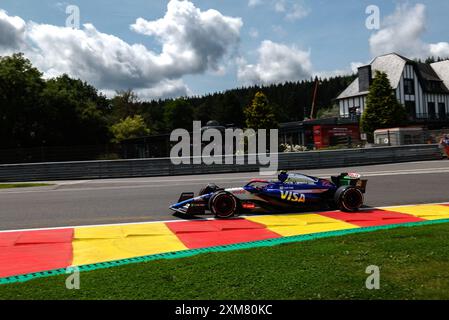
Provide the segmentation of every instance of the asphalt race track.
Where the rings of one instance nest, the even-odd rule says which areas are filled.
[[[0,230],[9,230],[37,228],[107,224],[134,222],[175,220],[168,207],[171,203],[176,202],[181,192],[186,191],[198,192],[201,187],[209,182],[213,182],[223,187],[240,186],[252,178],[259,178],[257,173],[210,175],[121,179],[57,182],[54,186],[49,187],[18,189],[6,189],[0,191]],[[365,201],[368,206],[378,207],[398,205],[449,202],[449,160],[438,161],[370,166],[348,168],[295,171],[321,177],[326,177],[343,172],[359,172],[369,179],[367,193]]]

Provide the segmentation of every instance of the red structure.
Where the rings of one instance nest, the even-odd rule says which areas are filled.
[[[351,144],[356,143],[360,141],[360,130],[358,124],[334,125],[317,125],[313,126],[313,132],[314,144],[316,149],[320,149],[332,146],[343,144]]]

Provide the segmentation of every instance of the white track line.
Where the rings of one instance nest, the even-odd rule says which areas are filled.
[[[140,185],[138,186],[127,186],[105,187],[92,187],[80,188],[60,189],[38,190],[29,190],[11,191],[5,190],[0,192],[0,195],[11,194],[41,193],[58,192],[78,192],[100,190],[110,190],[133,189],[160,188],[161,185]],[[449,168],[430,168],[426,169],[401,170],[393,171],[363,172],[359,172],[364,177],[393,176],[398,175],[408,175],[431,174],[449,173]],[[199,185],[203,181],[211,181],[212,178],[215,181],[240,181],[247,177],[238,177],[216,178],[207,177],[209,178],[193,179],[165,180],[149,180],[141,183],[167,183],[167,185],[162,185],[168,187],[174,184],[185,184],[188,182],[192,182],[186,185]],[[324,174],[314,174],[317,176],[323,178],[328,178],[333,175],[337,175],[339,173],[328,173]]]
[[[197,221],[207,221],[218,220],[214,218],[200,218],[193,220],[167,220],[159,221],[137,222],[109,224],[88,225],[76,226],[53,227],[47,228],[18,229],[14,230],[0,230],[0,234],[3,233],[19,232],[36,231],[43,231],[58,230],[76,228],[89,228],[98,227],[119,226],[140,225],[162,223],[182,222]],[[361,211],[366,211],[376,209],[390,209],[400,207],[410,207],[428,205],[448,205],[449,203],[445,202],[440,203],[431,203],[417,204],[401,205],[397,205],[378,207],[362,208]],[[325,211],[319,212],[316,211],[312,212],[304,212],[287,214],[278,214],[256,215],[244,215],[236,217],[236,219],[240,218],[244,218],[258,216],[286,215],[299,215],[314,214],[318,214],[331,211]]]

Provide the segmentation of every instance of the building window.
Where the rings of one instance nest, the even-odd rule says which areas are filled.
[[[358,118],[357,117],[358,115],[359,117],[361,113],[360,110],[361,110],[359,106],[357,106],[349,108],[349,118],[354,119]]]
[[[446,117],[446,112],[445,103],[438,103],[438,114],[440,119],[445,119]]]
[[[429,119],[435,119],[436,117],[435,102],[428,102],[428,115]]]
[[[412,79],[404,79],[404,91],[405,95],[415,95],[415,91],[414,80]]]

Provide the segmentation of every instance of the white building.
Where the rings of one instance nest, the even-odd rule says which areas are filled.
[[[358,76],[336,99],[339,104],[341,118],[347,118],[354,114],[359,115],[363,113],[366,103],[366,98],[376,70],[378,70],[386,73],[395,91],[396,96],[399,102],[404,105],[407,111],[410,121],[429,120],[433,120],[440,121],[449,119],[449,60],[430,64],[416,62],[394,53],[375,58],[369,65],[363,66],[358,69]]]

